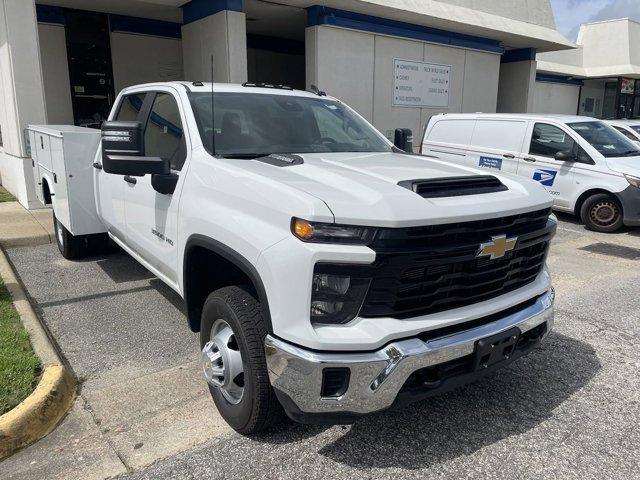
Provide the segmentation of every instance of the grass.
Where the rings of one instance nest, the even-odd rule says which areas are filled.
[[[0,186],[0,203],[5,202],[15,201],[16,200],[14,196],[10,194],[7,190]]]
[[[40,360],[35,356],[30,343],[28,334],[23,328],[18,315],[13,306],[11,298],[0,278],[0,415],[7,412],[17,405],[32,392],[36,385],[41,369]]]

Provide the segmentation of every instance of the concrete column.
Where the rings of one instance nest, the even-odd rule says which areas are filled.
[[[537,66],[535,49],[522,49],[508,51],[503,55],[500,67],[500,71],[498,91],[497,110],[498,113],[528,113],[533,111],[536,71]]]
[[[3,144],[0,148],[0,181],[7,190],[14,194],[22,205],[28,208],[41,207],[35,196],[32,168],[24,140],[24,130],[28,124],[46,124],[47,122],[35,7],[34,0],[0,0],[0,124]]]
[[[211,57],[213,54],[213,81],[225,83],[242,83],[247,81],[247,61],[246,18],[243,12],[224,10],[186,24],[182,28],[182,43],[185,78],[192,81],[211,81]]]

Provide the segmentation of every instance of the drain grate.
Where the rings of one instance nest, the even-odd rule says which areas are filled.
[[[640,260],[640,249],[628,247],[625,246],[607,243],[596,243],[580,248],[580,250],[588,251],[588,252],[611,256],[632,260]]]

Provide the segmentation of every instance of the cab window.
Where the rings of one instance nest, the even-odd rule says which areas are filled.
[[[145,156],[158,157],[165,159],[169,159],[173,170],[181,170],[186,158],[186,145],[184,137],[184,132],[177,103],[175,99],[172,95],[165,93],[157,93],[154,100],[147,123],[144,136],[145,146]]]
[[[114,120],[119,121],[137,121],[146,95],[145,93],[140,93],[138,94],[127,95],[123,97],[119,108]]]

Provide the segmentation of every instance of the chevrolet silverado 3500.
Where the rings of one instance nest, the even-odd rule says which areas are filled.
[[[134,86],[121,92],[101,132],[64,126],[30,127],[30,141],[39,198],[53,205],[57,244],[66,259],[88,254],[108,237],[185,299],[189,327],[200,335],[203,372],[218,411],[235,430],[249,435],[276,424],[284,412],[295,421],[314,423],[349,423],[356,417],[438,394],[492,372],[531,351],[552,329],[554,294],[545,261],[557,223],[550,211],[552,200],[538,182],[407,153],[409,132],[398,130],[395,146],[347,105],[318,91],[304,92],[271,85],[232,85],[173,82]]]

